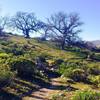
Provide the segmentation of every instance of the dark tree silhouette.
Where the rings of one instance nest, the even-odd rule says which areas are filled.
[[[39,19],[38,21],[37,19],[34,14],[34,13],[21,12],[17,12],[16,15],[11,18],[11,26],[21,31],[22,31],[26,38],[29,38],[30,37],[29,33],[30,35],[30,32],[37,32],[39,28],[40,23]]]
[[[72,42],[76,41],[78,38],[78,33],[82,31],[79,29],[79,25],[80,26],[83,24],[80,20],[79,15],[76,13],[72,13],[68,15],[62,12],[59,12],[59,13],[52,15],[48,20],[49,27],[52,27],[50,28],[49,28],[51,32],[50,33],[52,37],[53,38],[57,41],[60,42],[61,47],[63,50],[66,44],[68,45],[72,44]]]
[[[40,33],[42,35],[41,38],[42,41],[46,41],[50,34],[49,35],[50,31],[49,33],[51,27],[49,27],[49,25],[43,22],[41,22],[39,26],[40,26],[39,34]]]
[[[1,15],[0,20],[0,35],[3,35],[3,31],[5,28],[6,26],[7,28],[8,24],[9,18],[7,17],[2,17]]]

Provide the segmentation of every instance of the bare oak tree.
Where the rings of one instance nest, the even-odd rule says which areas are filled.
[[[30,32],[37,32],[39,28],[40,22],[41,21],[38,21],[34,14],[34,13],[21,12],[17,12],[16,15],[11,18],[11,26],[17,29],[18,30],[22,31],[22,33],[26,36],[24,37],[29,38],[30,36]]]
[[[51,26],[50,28],[49,25],[46,23],[42,22],[41,21],[39,33],[43,36],[41,36],[42,41],[46,41],[50,34],[49,35],[50,31]]]
[[[50,33],[52,37],[53,38],[59,42],[61,46],[61,47],[63,50],[66,44],[69,45],[73,42],[77,40],[78,38],[78,33],[81,32],[81,29],[78,28],[83,24],[80,20],[79,15],[76,13],[72,13],[68,15],[62,12],[59,12],[59,13],[52,15],[48,20],[49,27],[52,27],[50,28],[51,32]]]
[[[0,35],[3,35],[3,31],[5,28],[6,26],[7,28],[8,24],[9,18],[7,17],[2,17],[1,15],[0,20]]]

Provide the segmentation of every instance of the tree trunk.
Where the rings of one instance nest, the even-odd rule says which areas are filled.
[[[61,44],[61,49],[64,50],[65,48],[65,42],[64,40]]]
[[[64,34],[63,37],[61,41],[62,41],[61,44],[61,49],[64,50],[65,48],[66,36]]]
[[[30,38],[29,33],[27,33],[25,37],[28,38]]]
[[[25,36],[25,38],[30,38],[29,32],[30,31],[26,29],[24,32],[23,30],[23,32]]]

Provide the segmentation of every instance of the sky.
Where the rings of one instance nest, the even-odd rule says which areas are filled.
[[[38,18],[39,19],[43,20],[43,22],[46,18],[50,17],[50,15],[57,12],[62,11],[66,13],[76,12],[80,14],[81,21],[85,23],[84,24],[81,28],[83,30],[81,34],[80,32],[80,36],[84,39],[82,40],[100,40],[100,24],[99,26],[100,22],[100,0],[0,0],[0,11],[1,15],[6,15],[8,16],[13,15],[18,11],[30,12],[34,12]]]

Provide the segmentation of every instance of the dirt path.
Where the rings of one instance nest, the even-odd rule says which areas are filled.
[[[61,90],[62,88],[66,89],[65,88],[61,82],[57,80],[59,79],[58,78],[53,78],[52,80],[51,78],[51,83],[50,87],[44,88],[39,89],[39,90],[34,92],[29,96],[23,98],[23,100],[51,100],[47,98],[51,97],[50,96],[55,94]]]

